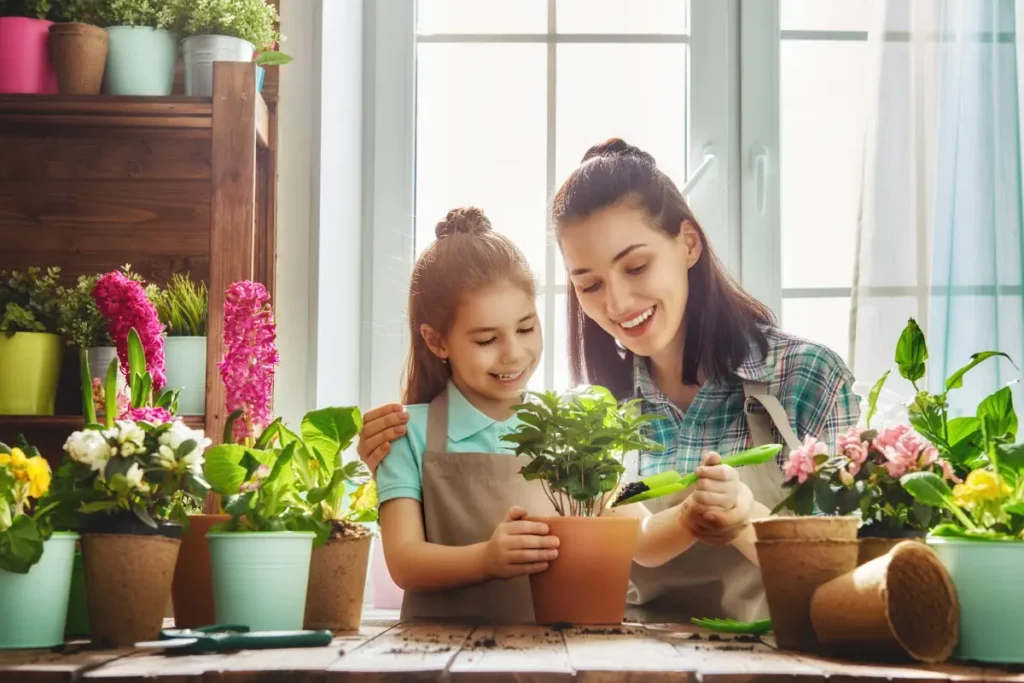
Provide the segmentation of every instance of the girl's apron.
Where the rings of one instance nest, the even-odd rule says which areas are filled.
[[[745,621],[767,618],[767,607],[759,568],[732,546],[715,546],[699,542],[681,555],[659,567],[647,568],[634,563],[627,601],[626,619],[644,623],[686,623],[693,617],[728,618]],[[767,392],[764,384],[744,381],[744,411],[754,445],[777,443],[772,433],[772,423],[791,450],[801,444],[792,429],[781,403]],[[784,497],[782,470],[774,459],[767,463],[736,468],[740,480],[749,487],[755,500],[772,510]],[[652,514],[678,504],[692,492],[692,488],[685,491],[644,502]]]
[[[426,446],[422,462],[422,503],[426,541],[455,547],[487,542],[512,505],[524,507],[530,516],[553,516],[557,513],[539,481],[528,482],[519,473],[520,468],[529,463],[529,458],[508,453],[448,452],[448,392],[444,391],[429,405]],[[401,610],[401,619],[457,619],[483,623],[529,623],[535,621],[528,575],[508,580],[494,580],[469,587],[433,592],[405,592]]]

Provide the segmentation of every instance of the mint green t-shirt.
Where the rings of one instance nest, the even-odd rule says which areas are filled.
[[[423,455],[426,445],[429,404],[413,404],[405,407],[410,419],[406,424],[407,433],[392,443],[391,451],[386,455],[377,468],[376,475],[379,503],[396,498],[412,498],[422,502],[422,473]],[[469,402],[453,383],[448,383],[449,398],[448,433],[447,451],[452,453],[463,452],[512,453],[511,445],[501,440],[503,436],[516,430],[520,423],[516,415],[504,421],[497,421],[482,413]]]

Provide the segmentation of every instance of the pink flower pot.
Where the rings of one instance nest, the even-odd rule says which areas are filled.
[[[49,29],[53,22],[46,20],[18,17],[1,17],[0,22],[0,93],[39,94],[54,94],[58,92],[58,84],[48,45]]]
[[[391,577],[387,567],[381,539],[379,535],[373,541],[373,552],[371,564],[372,595],[373,605],[376,609],[400,609],[402,602],[404,591],[396,585]]]

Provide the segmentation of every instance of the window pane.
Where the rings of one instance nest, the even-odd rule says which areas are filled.
[[[556,189],[577,166],[588,148],[610,137],[618,137],[651,153],[663,171],[681,186],[686,180],[687,126],[687,45],[589,44],[564,44],[558,46],[557,84]],[[556,282],[565,283],[566,277],[561,254],[556,252]]]
[[[683,34],[687,33],[689,0],[631,0],[627,3],[622,0],[556,0],[556,25],[559,33],[609,34]]]
[[[862,42],[806,41],[782,41],[780,60],[780,131],[782,282],[785,288],[850,286],[852,282],[856,228],[860,198],[863,135],[867,118],[866,75],[864,68],[870,47]],[[829,255],[826,264],[821,261],[822,253]]]
[[[545,160],[546,156],[546,46],[527,44],[421,44],[418,49],[416,144],[416,220],[415,239],[417,256],[434,238],[434,227],[453,206],[474,205],[482,208],[498,231],[511,235],[526,255],[539,278],[544,274],[546,210]]]
[[[806,299],[784,299],[782,305],[781,328],[788,333],[823,344],[837,353],[848,363],[850,298],[808,298]]]
[[[515,33],[547,33],[547,0],[516,0],[512,2],[489,0],[417,0],[417,32],[426,34],[439,33]]]
[[[548,390],[563,391],[569,388],[570,382],[569,362],[567,352],[567,336],[566,295],[562,294],[541,295],[537,297],[537,310],[542,322],[542,328],[544,339],[544,352],[538,367],[528,384],[528,391],[541,391]],[[553,330],[544,325],[545,318],[545,296],[550,296],[554,298],[555,313],[555,322]],[[545,380],[546,359],[550,353],[554,358],[554,375],[552,384],[548,386]]]
[[[782,30],[826,30],[865,31],[869,29],[869,25],[879,0],[780,0],[780,24]]]

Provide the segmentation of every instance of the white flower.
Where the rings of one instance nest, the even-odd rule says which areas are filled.
[[[85,430],[72,433],[68,438],[63,449],[76,461],[88,465],[94,471],[102,472],[112,454],[111,448],[104,437],[103,433],[93,430]]]
[[[189,469],[197,474],[201,472],[203,461],[203,452],[212,444],[212,440],[204,436],[203,430],[194,430],[188,427],[180,420],[176,420],[169,429],[159,437],[161,456],[165,447],[172,451],[172,457],[180,456],[180,461]],[[178,453],[180,446],[187,441],[193,441],[196,445],[185,453]]]
[[[130,487],[137,489],[142,492],[149,492],[149,484],[143,481],[144,472],[143,471],[138,463],[133,463],[129,469],[124,475]]]
[[[168,446],[162,443],[159,447],[155,457],[159,465],[163,468],[169,470],[174,470],[177,464],[177,463],[174,451]]]
[[[120,449],[122,455],[130,455],[136,452],[141,452],[144,444],[145,434],[144,430],[133,421],[125,421],[116,421],[117,431],[117,443],[129,447]],[[128,446],[131,443],[134,447]]]

